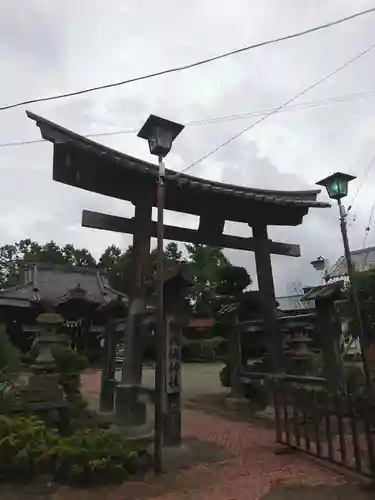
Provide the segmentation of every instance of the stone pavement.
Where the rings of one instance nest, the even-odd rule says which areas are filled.
[[[120,487],[102,492],[100,498],[116,500],[153,498],[157,500],[190,499],[199,500],[254,500],[258,499],[277,500],[295,499],[305,497],[309,499],[350,499],[355,495],[357,500],[369,498],[352,484],[348,483],[344,476],[327,469],[302,454],[291,454],[275,455],[274,430],[254,423],[228,421],[215,415],[208,415],[199,411],[185,410],[183,421],[183,433],[185,437],[189,436],[221,446],[233,457],[221,464],[196,464],[189,469],[176,474],[157,479],[153,478],[146,484],[125,484]],[[83,384],[91,397],[97,397],[99,386],[99,378],[97,373],[88,373],[83,376]],[[69,497],[56,495],[52,498],[62,500]],[[99,498],[91,495],[84,498],[90,499]]]

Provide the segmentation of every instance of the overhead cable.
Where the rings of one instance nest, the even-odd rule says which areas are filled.
[[[237,133],[227,140],[188,166],[180,172],[176,172],[175,176],[181,175],[212,155],[236,139],[255,127],[257,125],[287,106],[294,101],[311,90],[324,82],[375,48],[375,44],[373,44],[349,60],[330,73],[306,88],[287,101],[264,116],[244,129]]]
[[[97,91],[121,86],[139,81],[146,80],[164,75],[182,71],[207,64],[234,55],[265,46],[296,38],[315,32],[338,25],[353,19],[375,12],[375,7],[373,7],[333,21],[323,24],[298,32],[247,46],[194,62],[132,78],[116,82],[65,93],[57,95],[33,99],[29,99],[0,107],[0,111],[4,111],[26,105],[54,100],[71,97]]]
[[[371,97],[375,97],[375,90],[338,96],[320,100],[300,103],[284,107],[283,109],[275,110],[275,113],[277,113],[304,110],[332,104],[339,104],[353,100]],[[185,127],[191,127],[222,123],[244,119],[254,116],[265,116],[273,109],[262,109],[264,110],[252,111],[222,116],[186,122],[185,123]],[[83,134],[82,135],[87,138],[122,135],[124,134],[137,133],[139,129],[135,128],[131,128],[110,132],[106,132]],[[32,140],[16,141],[4,143],[0,143],[0,148],[4,148],[13,147],[46,142],[44,139]]]

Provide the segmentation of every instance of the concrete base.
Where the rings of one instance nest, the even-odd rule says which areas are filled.
[[[273,406],[268,406],[262,410],[256,411],[254,414],[256,417],[270,421],[274,422],[275,420],[275,410]]]
[[[125,438],[130,441],[146,447],[153,441],[154,432],[152,423],[146,423],[148,424],[137,426],[121,426],[114,424],[110,427],[110,431],[118,433]]]
[[[141,392],[141,388],[140,386],[124,384],[119,384],[116,389],[115,406],[116,424],[121,427],[136,427],[145,425],[147,421],[146,418],[146,403],[138,400]]]
[[[101,427],[105,428],[109,428],[114,424],[115,420],[115,415],[113,411],[111,412],[102,412],[94,410],[89,411],[98,422]]]
[[[147,445],[153,438],[153,423],[152,415],[147,415],[149,408],[146,403],[147,396],[142,397],[142,386],[123,384],[119,384],[116,389],[115,408],[113,425],[111,426],[111,430],[120,434],[130,440],[138,442],[143,442]]]
[[[163,462],[162,472],[165,473],[171,472],[179,470],[186,468],[190,466],[192,462],[192,453],[189,445],[185,443],[181,443],[180,445],[176,446],[164,446],[162,452],[162,464]],[[151,445],[147,451],[153,456],[153,445]]]
[[[239,397],[233,396],[230,393],[225,399],[225,403],[226,407],[230,410],[238,410],[236,411],[244,410],[248,410],[250,405],[249,400],[243,397]]]

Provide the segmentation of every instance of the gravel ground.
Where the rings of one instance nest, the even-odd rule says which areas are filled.
[[[201,363],[191,363],[187,364],[184,364],[182,370],[182,395],[184,399],[191,399],[206,394],[222,394],[229,391],[221,385],[220,381],[219,374],[224,365],[220,363],[213,363],[209,364]],[[143,371],[143,383],[146,387],[153,388],[154,386],[154,369],[151,367],[146,367]],[[121,373],[119,370],[116,374],[116,379],[120,380]]]

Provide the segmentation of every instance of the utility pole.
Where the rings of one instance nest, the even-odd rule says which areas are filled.
[[[347,214],[345,208],[342,204],[340,199],[337,200],[339,206],[340,220],[340,226],[341,230],[348,275],[351,285],[351,296],[354,312],[354,321],[357,337],[359,338],[361,350],[361,354],[365,376],[366,386],[369,397],[372,398],[373,391],[371,378],[367,360],[365,353],[366,342],[365,340],[362,316],[358,294],[358,289],[353,266],[350,250],[347,231]]]
[[[164,425],[166,365],[165,358],[165,336],[164,313],[163,281],[164,267],[164,210],[165,188],[164,182],[165,172],[163,157],[159,155],[159,163],[157,193],[157,257],[156,296],[157,304],[156,341],[156,346],[157,360],[155,368],[155,409],[154,464],[154,470],[156,474],[160,474],[162,470],[163,430]]]
[[[157,200],[157,266],[156,287],[157,314],[155,339],[156,347],[155,384],[155,397],[154,408],[155,412],[154,423],[154,473],[161,474],[163,467],[163,442],[166,407],[166,334],[164,316],[164,218],[165,192],[165,168],[163,159],[170,152],[173,142],[183,129],[183,125],[162,118],[151,114],[139,132],[138,137],[148,140],[150,153],[158,157],[158,167]]]

